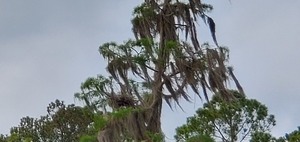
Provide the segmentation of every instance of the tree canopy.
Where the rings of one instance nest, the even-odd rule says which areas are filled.
[[[257,140],[252,139],[252,141],[257,141],[262,139],[262,137],[270,140],[274,138],[272,137],[268,138],[266,133],[270,132],[270,128],[275,125],[275,119],[274,115],[268,114],[268,110],[266,106],[254,99],[248,99],[244,96],[240,95],[237,91],[232,91],[232,94],[234,94],[236,99],[228,101],[223,100],[220,95],[215,95],[209,103],[204,104],[203,108],[199,108],[194,116],[188,118],[187,123],[182,126],[177,128],[175,137],[177,141],[187,141],[196,136],[208,136],[212,138],[217,141],[231,142],[240,141],[249,141],[250,139],[255,137]]]
[[[300,126],[298,126],[298,129],[288,134],[289,133],[286,133],[285,138],[287,140],[290,142],[296,142],[300,141]]]
[[[10,135],[6,136],[2,135],[0,137],[0,142],[32,142],[30,141],[39,142],[50,142],[59,141],[74,142],[78,142],[82,136],[90,133],[90,127],[93,121],[93,113],[87,109],[82,107],[76,106],[73,104],[69,105],[65,105],[63,101],[56,100],[55,102],[51,102],[47,108],[48,115],[37,118],[33,118],[28,116],[21,118],[19,126],[12,127],[10,131]]]

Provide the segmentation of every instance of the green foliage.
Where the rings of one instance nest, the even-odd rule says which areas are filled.
[[[0,134],[0,142],[7,142],[8,136],[6,135]]]
[[[94,122],[94,127],[96,130],[100,130],[100,129],[104,128],[107,123],[107,119],[105,119],[105,117],[101,115],[95,115],[94,120],[93,118]]]
[[[256,100],[252,99],[248,99],[244,97],[235,91],[230,91],[235,98],[225,102],[221,95],[215,95],[212,99],[210,103],[204,104],[203,108],[201,108],[196,111],[196,115],[187,119],[187,123],[182,126],[177,128],[175,137],[177,141],[184,141],[192,137],[200,135],[204,135],[213,137],[215,139],[219,139],[227,141],[243,141],[247,139],[248,135],[255,136],[255,138],[271,139],[268,134],[265,134],[265,132],[269,132],[271,127],[275,125],[275,120],[274,115],[269,115],[267,107]]]
[[[170,50],[172,50],[173,48],[173,50],[177,47],[181,45],[175,41],[167,41],[166,44],[166,48]]]
[[[260,132],[256,132],[251,135],[251,138],[250,142],[280,142],[276,140],[277,139],[273,137],[270,133]]]
[[[164,135],[161,133],[152,133],[148,131],[146,132],[148,137],[150,138],[152,142],[164,142]]]
[[[93,119],[93,114],[89,109],[77,106],[73,104],[69,105],[65,105],[63,101],[56,100],[55,102],[51,102],[47,108],[48,114],[39,118],[23,117],[20,123],[17,127],[11,127],[10,135],[6,136],[0,135],[0,142],[32,142],[30,141],[39,142],[65,141],[72,142],[77,142],[82,135],[90,133],[90,127],[92,123]]]
[[[155,15],[156,14],[153,8],[152,8],[148,6],[146,5],[148,4],[143,3],[143,4],[134,8],[133,14],[138,16],[139,17],[150,17]]]
[[[84,135],[80,138],[80,142],[97,142],[97,137],[96,136]]]
[[[126,117],[131,113],[133,112],[133,108],[129,107],[130,108],[120,108],[115,111],[114,111],[109,115],[111,115],[113,119],[121,119]]]
[[[86,106],[91,110],[89,111],[100,113],[105,113],[107,110],[107,105],[108,101],[104,97],[103,91],[107,89],[105,85],[105,84],[109,84],[111,83],[111,79],[109,78],[105,78],[104,76],[100,76],[100,75],[96,77],[91,77],[87,79],[86,80],[85,82],[81,84],[81,88],[80,86],[81,92],[79,93],[75,93],[74,97],[85,102]]]
[[[7,142],[17,142],[22,141],[22,140],[18,134],[14,133],[12,134],[8,137]]]
[[[207,135],[197,135],[192,137],[191,137],[186,140],[186,142],[215,142],[213,138]]]
[[[299,142],[300,140],[300,127],[298,127],[298,130],[296,130],[290,133],[291,134],[286,134],[286,139],[290,142]]]
[[[126,108],[125,107],[121,107],[121,108],[115,110],[104,115],[94,115],[94,120],[93,118],[94,125],[90,128],[94,131],[89,134],[90,135],[85,135],[80,138],[81,142],[94,142],[92,141],[96,139],[98,132],[102,130],[111,124],[113,124],[119,121],[126,120],[127,117],[133,113],[141,111],[138,109],[134,109],[130,107]],[[127,132],[124,132],[122,139],[125,140],[129,141],[133,139],[132,138],[128,136]],[[154,137],[154,139],[158,139],[158,137],[157,135],[153,135]],[[135,121],[134,123],[136,123]]]

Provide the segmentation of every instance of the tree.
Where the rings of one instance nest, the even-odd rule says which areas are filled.
[[[277,138],[279,139],[274,138],[271,134],[267,133],[255,133],[252,137],[252,142],[299,142],[300,140],[300,127],[298,127],[298,130],[294,130],[294,131],[290,133],[286,133],[285,136],[281,137]]]
[[[299,125],[298,130],[296,130],[288,134],[286,134],[285,139],[286,140],[289,142],[296,142],[300,141],[300,127]]]
[[[223,98],[229,100],[234,96],[227,89],[227,84],[231,76],[241,94],[244,94],[241,86],[234,75],[232,69],[226,65],[228,58],[228,49],[218,46],[215,34],[215,23],[206,13],[212,10],[212,6],[197,0],[182,1],[174,0],[145,0],[142,4],[134,9],[132,23],[133,27],[132,30],[135,36],[135,40],[130,40],[120,44],[113,42],[104,43],[99,49],[101,55],[106,59],[108,64],[106,68],[110,76],[106,77],[100,75],[95,78],[90,78],[82,84],[81,92],[76,94],[76,97],[86,102],[87,106],[97,112],[97,105],[107,104],[111,111],[107,112],[103,111],[107,119],[106,128],[101,128],[98,137],[98,141],[112,141],[112,136],[116,142],[126,135],[137,141],[150,140],[153,135],[162,135],[160,118],[163,100],[172,108],[172,100],[176,104],[180,106],[179,99],[191,100],[186,90],[191,90],[201,98],[201,94],[199,88],[202,88],[203,95],[208,101],[208,91],[221,94]],[[198,38],[196,24],[197,20],[202,18],[209,26],[216,48],[212,48],[207,44],[200,45]],[[131,113],[120,119],[112,119],[110,112],[119,112],[120,108],[131,109]]]
[[[204,104],[203,108],[199,108],[194,116],[188,118],[187,123],[182,126],[177,128],[175,137],[177,141],[186,141],[195,136],[202,135],[209,136],[214,139],[226,142],[244,141],[248,141],[250,137],[252,139],[250,141],[261,142],[270,142],[276,139],[266,132],[269,132],[271,127],[275,125],[275,119],[274,115],[269,115],[267,107],[256,100],[252,99],[248,99],[240,94],[236,91],[231,91],[234,95],[236,99],[234,99],[227,101],[222,100],[220,94],[216,95],[212,98],[211,102]]]
[[[0,142],[7,142],[7,135],[0,134]]]
[[[256,133],[252,136],[252,140],[250,141],[255,142],[299,142],[300,140],[300,127],[298,127],[298,130],[296,130],[290,133],[286,133],[284,137],[279,137],[278,139],[274,138],[271,134],[265,133]]]
[[[93,120],[93,113],[87,109],[82,107],[76,106],[73,104],[69,105],[65,105],[63,101],[56,100],[55,102],[51,102],[47,108],[48,115],[42,116],[38,119],[27,116],[22,118],[20,124],[16,127],[12,127],[9,136],[0,135],[0,140],[4,142],[32,142],[30,141],[39,142],[48,142],[59,141],[78,142],[82,135],[91,133],[90,125],[92,124]]]

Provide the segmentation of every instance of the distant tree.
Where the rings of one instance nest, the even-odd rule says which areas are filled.
[[[260,133],[255,133],[253,136],[252,134],[252,138],[250,142],[299,142],[300,140],[300,127],[298,127],[298,130],[296,130],[290,133],[286,133],[285,136],[280,137],[277,139],[270,134],[268,133],[264,133],[258,132]]]
[[[114,42],[110,42],[102,44],[99,49],[100,53],[108,63],[106,69],[110,75],[106,77],[100,75],[94,78],[90,78],[82,84],[81,92],[75,95],[85,102],[88,107],[96,112],[98,107],[108,104],[110,111],[103,111],[107,121],[105,128],[99,129],[98,141],[118,141],[127,135],[136,141],[141,141],[145,140],[150,141],[151,137],[159,138],[162,134],[161,127],[161,119],[162,105],[164,100],[171,108],[173,103],[180,106],[180,99],[190,100],[188,90],[192,90],[200,98],[202,94],[208,101],[208,92],[218,93],[222,95],[224,99],[229,100],[232,96],[227,87],[227,83],[232,79],[240,93],[244,94],[243,90],[233,73],[233,69],[226,64],[229,59],[229,53],[227,49],[218,45],[215,34],[215,24],[212,18],[206,14],[212,10],[212,6],[197,0],[182,1],[178,0],[145,0],[142,4],[133,9],[132,29],[135,39],[126,41],[122,44],[118,44]],[[197,20],[202,18],[209,27],[216,46],[213,47],[208,44],[203,44],[199,43],[197,31]],[[118,113],[127,109],[132,110],[132,112],[121,119],[113,119],[110,113]]]
[[[73,105],[73,104],[69,105],[65,105],[63,101],[56,100],[55,102],[51,102],[47,108],[48,115],[42,116],[38,119],[26,116],[22,118],[20,124],[16,127],[11,127],[10,135],[6,136],[2,135],[0,137],[0,141],[7,142],[52,142],[56,141],[69,142],[78,142],[81,136],[87,134],[91,133],[90,131],[90,127],[93,121],[93,113],[86,108]]]
[[[288,132],[285,136],[285,140],[287,140],[289,142],[299,142],[300,140],[300,127],[299,125],[298,130],[296,130],[288,134]]]
[[[89,127],[93,121],[94,114],[86,108],[84,107],[75,106],[74,104],[69,105],[65,105],[62,101],[57,100],[54,102],[50,103],[48,107],[47,108],[48,116],[50,119],[51,124],[49,124],[53,126],[54,134],[55,136],[59,136],[57,138],[58,141],[78,142],[80,136],[84,134],[89,133]]]
[[[204,104],[203,108],[198,109],[193,117],[189,117],[186,124],[177,128],[175,137],[177,141],[187,141],[192,138],[200,135],[209,136],[214,139],[220,141],[226,142],[247,141],[263,142],[269,142],[275,139],[270,135],[266,133],[270,131],[271,127],[275,125],[274,115],[269,115],[267,107],[256,100],[252,99],[248,99],[235,91],[231,91],[235,98],[229,101],[224,101],[220,95],[215,95],[212,99],[210,103]]]
[[[7,142],[7,135],[0,134],[0,142]]]

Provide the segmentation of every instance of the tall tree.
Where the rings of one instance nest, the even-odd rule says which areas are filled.
[[[221,94],[225,100],[229,100],[234,97],[231,93],[227,91],[227,84],[231,76],[241,94],[244,94],[242,88],[233,74],[232,69],[225,65],[228,60],[228,49],[218,46],[215,34],[215,22],[206,14],[213,9],[211,5],[205,4],[198,0],[181,1],[177,0],[146,0],[134,9],[132,23],[132,30],[136,39],[119,44],[112,42],[106,43],[100,46],[99,51],[108,64],[106,69],[110,74],[108,78],[101,76],[94,78],[89,78],[82,86],[82,92],[75,95],[86,102],[88,106],[93,109],[100,104],[107,103],[113,112],[121,108],[132,108],[136,110],[123,119],[110,119],[105,128],[101,129],[98,138],[99,141],[110,141],[111,137],[118,139],[126,134],[138,141],[151,139],[149,134],[161,134],[161,112],[163,100],[172,108],[172,100],[176,104],[180,106],[179,99],[191,100],[186,90],[191,90],[201,98],[201,86],[203,95],[207,101],[209,91]],[[210,29],[216,48],[212,48],[207,44],[201,45],[198,39],[196,21],[201,18],[206,22]],[[98,100],[92,97],[100,98]]]
[[[249,140],[257,142],[261,141],[264,142],[269,142],[277,140],[269,134],[271,126],[275,126],[275,122],[274,115],[269,115],[267,107],[256,100],[252,99],[247,99],[246,97],[242,96],[236,91],[232,91],[232,95],[233,93],[237,99],[228,102],[221,99],[220,95],[215,95],[212,100],[209,104],[204,104],[203,108],[199,108],[194,116],[187,119],[187,123],[182,126],[177,128],[175,137],[177,141],[186,141],[193,137],[198,136],[209,136],[214,139],[218,141],[228,142],[245,141],[249,141]]]

